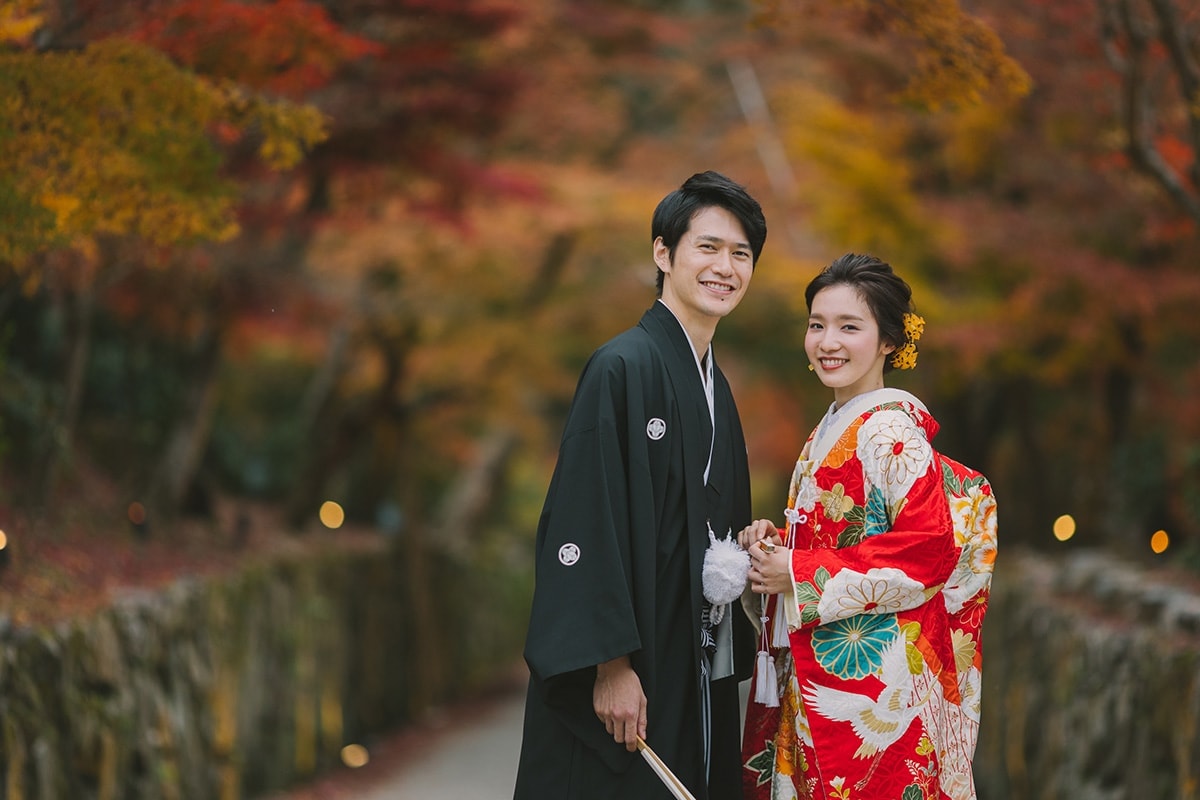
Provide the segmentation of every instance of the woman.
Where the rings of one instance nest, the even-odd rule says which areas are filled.
[[[743,739],[746,797],[763,799],[912,800],[975,798],[971,764],[978,730],[980,668],[979,629],[986,607],[995,547],[995,503],[985,478],[938,454],[929,444],[939,426],[921,402],[908,392],[884,387],[885,372],[913,367],[924,320],[912,313],[910,288],[887,264],[872,256],[848,254],[831,263],[805,289],[810,318],[804,346],[811,369],[833,393],[833,404],[805,444],[792,476],[783,530],[769,520],[757,520],[738,534],[752,561],[745,604],[760,623],[761,647]]]

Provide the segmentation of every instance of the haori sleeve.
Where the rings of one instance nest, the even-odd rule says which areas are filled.
[[[568,421],[555,473],[539,525],[536,561],[537,577],[525,654],[532,672],[545,682],[640,649],[641,643],[634,608],[629,549],[629,506],[623,408],[626,385],[622,369],[610,363],[591,363],[585,371]]]
[[[795,549],[792,554],[794,605],[788,609],[791,627],[824,624],[864,613],[885,615],[917,608],[936,596],[955,568],[957,550],[939,462],[923,430],[903,410],[877,410],[859,429],[857,454],[863,470],[862,530],[853,541],[835,549]]]

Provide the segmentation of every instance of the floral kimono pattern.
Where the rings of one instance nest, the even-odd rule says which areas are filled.
[[[976,796],[970,767],[978,734],[981,670],[980,629],[986,609],[996,542],[995,501],[984,477],[938,454],[930,444],[939,426],[917,398],[906,392],[884,388],[853,399],[832,421],[827,417],[806,442],[790,483],[784,540],[792,549],[793,592],[768,598],[762,618],[760,665],[770,658],[777,686],[763,694],[772,671],[756,670],[751,698],[770,696],[771,703],[750,701],[743,741],[745,796],[757,800],[943,800],[970,800]]]

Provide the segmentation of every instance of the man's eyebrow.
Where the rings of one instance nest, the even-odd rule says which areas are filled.
[[[697,234],[697,239],[700,240],[724,244],[727,240],[718,236],[710,234]],[[747,242],[738,242],[736,241],[732,243],[734,247],[745,249],[750,249],[750,244]]]

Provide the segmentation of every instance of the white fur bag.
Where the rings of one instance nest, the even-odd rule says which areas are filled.
[[[741,548],[731,531],[726,538],[718,539],[710,528],[709,533],[710,544],[705,553],[702,570],[703,595],[713,605],[714,623],[719,622],[724,612],[724,606],[740,598],[746,585],[751,564],[749,554]]]

